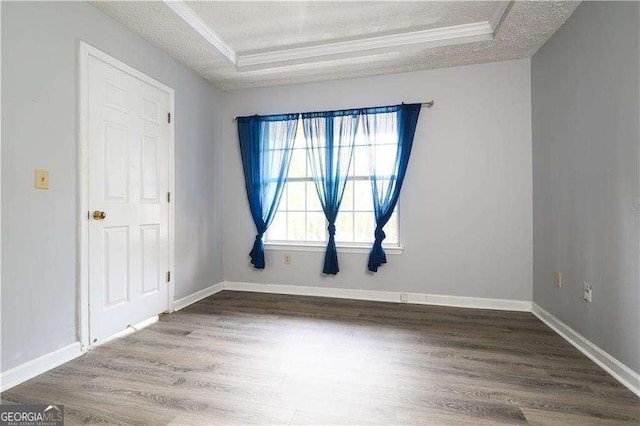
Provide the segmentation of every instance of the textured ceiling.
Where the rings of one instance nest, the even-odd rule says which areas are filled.
[[[185,3],[194,11],[218,34],[238,52],[248,52],[301,45],[315,45],[323,42],[366,37],[385,34],[435,28],[484,21],[490,18],[496,7],[495,3],[484,1],[462,2],[458,1],[444,2],[421,1],[400,3],[388,1],[369,1],[365,3],[358,1],[285,1],[207,2],[189,1]]]
[[[530,57],[567,19],[579,3],[572,1],[516,1],[508,11],[493,40],[445,46],[388,52],[250,71],[241,72],[213,46],[162,2],[92,2],[95,6],[160,47],[172,56],[224,90],[345,78],[412,71]],[[486,21],[495,13],[497,3],[485,2],[382,1],[378,2],[362,1],[321,2],[301,1],[277,2],[228,2],[185,2],[199,18],[239,54],[268,51],[340,41]]]

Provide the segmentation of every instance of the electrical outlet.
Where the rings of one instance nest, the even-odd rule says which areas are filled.
[[[408,295],[406,294],[401,294],[400,297],[401,302],[406,303],[408,302]]]
[[[593,293],[591,284],[584,282],[584,297],[583,295],[584,300],[590,303],[592,303],[592,295]]]
[[[291,257],[290,253],[285,253],[284,256],[284,264],[286,265],[290,265],[291,263]]]
[[[562,273],[560,272],[555,272],[555,283],[556,287],[561,287],[562,285]]]

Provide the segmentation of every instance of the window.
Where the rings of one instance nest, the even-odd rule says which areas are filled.
[[[315,187],[308,162],[302,122],[300,120],[294,146],[288,175],[276,215],[266,235],[266,242],[322,245],[328,241],[327,224]],[[369,156],[367,142],[360,130],[356,138],[348,180],[336,223],[336,245],[359,245],[368,246],[374,242],[375,219],[372,201],[371,184],[369,180]],[[399,247],[399,234],[397,206],[393,215],[384,228],[386,235],[383,245],[387,247]],[[383,149],[387,150],[389,155],[395,155],[395,142],[390,141]]]

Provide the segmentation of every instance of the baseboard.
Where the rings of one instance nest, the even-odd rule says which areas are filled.
[[[224,289],[227,290],[294,295],[323,297],[370,301],[393,302],[400,302],[400,293],[392,292],[368,290],[348,289],[343,289],[324,287],[317,287],[288,285],[266,284],[242,282],[224,281]],[[405,293],[409,299],[407,303],[422,304],[427,304],[426,295],[414,293]]]
[[[496,299],[425,294],[415,293],[408,293],[368,290],[344,289],[321,287],[298,286],[225,281],[223,289],[228,290],[295,295],[325,297],[346,299],[402,303],[401,296],[406,294],[407,298],[405,303],[414,304],[435,305],[483,309],[518,311],[530,312],[531,308],[531,302],[518,300]]]
[[[219,292],[224,289],[224,283],[220,281],[220,283],[212,285],[206,288],[196,292],[190,295],[174,301],[174,310],[177,311],[186,307],[203,299]]]
[[[482,298],[474,297],[466,297],[442,295],[437,295],[427,294],[427,304],[434,305],[481,309],[500,310],[524,312],[530,312],[532,305],[530,301],[503,299]]]
[[[542,308],[533,302],[532,307],[532,313],[581,352],[610,374],[622,384],[637,395],[640,396],[640,375],[586,338],[553,315]]]
[[[3,392],[15,386],[50,370],[76,358],[83,354],[82,347],[79,341],[69,345],[18,366],[5,372],[0,375],[0,391]]]

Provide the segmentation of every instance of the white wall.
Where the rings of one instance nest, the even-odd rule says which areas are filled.
[[[532,181],[530,60],[514,61],[329,82],[243,90],[224,93],[223,131],[224,183],[224,276],[226,280],[263,283],[396,291],[524,300],[532,300]],[[283,252],[266,251],[267,269],[260,271],[252,269],[248,257],[255,235],[245,191],[234,116],[335,109],[427,101],[435,99],[435,108],[422,110],[400,203],[400,220],[404,253],[399,256],[388,256],[389,262],[374,275],[366,272],[367,254],[339,254],[341,272],[335,277],[321,276],[323,252],[292,252],[292,265],[283,265]]]
[[[176,211],[176,270],[173,274],[178,299],[222,280],[221,186],[220,137],[221,93],[210,84],[131,31],[85,2],[28,3],[2,2],[2,246],[1,367],[4,371],[76,341],[77,288],[76,284],[77,200],[77,112],[78,40],[82,40],[176,89],[176,192],[174,196]],[[50,169],[50,189],[46,191],[34,189],[34,168]]]
[[[532,58],[534,201],[534,301],[636,372],[640,373],[640,72],[640,5],[636,2],[583,2],[564,25]],[[593,285],[593,303],[583,301],[583,284],[586,280]],[[554,286],[555,271],[563,272],[562,288]]]

